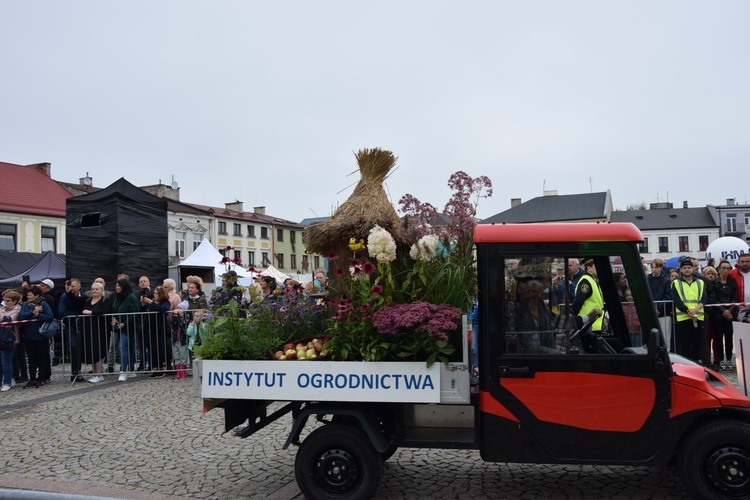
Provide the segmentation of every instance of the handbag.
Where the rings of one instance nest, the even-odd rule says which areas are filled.
[[[3,323],[0,327],[0,351],[11,351],[16,339],[14,329],[12,325],[12,318],[8,316],[3,316],[0,322]]]
[[[54,321],[44,322],[38,331],[45,339],[49,339],[53,338],[59,329],[59,322],[52,320]]]

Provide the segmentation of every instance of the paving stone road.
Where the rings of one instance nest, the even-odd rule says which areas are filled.
[[[223,433],[223,410],[202,413],[202,401],[192,393],[192,380],[150,379],[140,376],[120,384],[114,375],[101,384],[70,384],[61,375],[53,375],[53,383],[39,389],[16,388],[0,394],[0,489],[0,498],[18,498],[18,489],[112,498],[163,500],[180,498],[211,499],[271,498],[281,500],[302,497],[295,483],[293,468],[296,449],[281,450],[292,422],[288,415],[248,439],[240,439]],[[458,499],[502,498],[547,499],[586,498],[689,498],[675,469],[604,466],[562,466],[483,463],[477,451],[455,450],[400,449],[386,464],[384,479],[374,498],[403,499],[453,498]],[[736,385],[736,373],[728,377]]]

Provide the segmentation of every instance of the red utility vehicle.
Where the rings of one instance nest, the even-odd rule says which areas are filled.
[[[226,431],[245,424],[241,434],[245,438],[285,414],[291,413],[294,421],[286,445],[299,444],[295,466],[296,481],[307,498],[366,498],[375,493],[381,477],[383,463],[400,447],[478,449],[484,461],[557,464],[678,465],[689,492],[699,499],[750,498],[750,401],[718,373],[667,351],[637,246],[644,238],[633,224],[580,224],[479,225],[474,232],[478,264],[479,360],[476,377],[466,352],[463,361],[439,366],[439,399],[432,403],[408,401],[409,396],[385,399],[369,398],[370,390],[361,390],[356,401],[330,390],[331,400],[312,399],[294,391],[275,390],[273,399],[248,388],[229,396],[214,391],[203,369],[203,394],[206,409],[224,407]],[[606,310],[606,328],[597,336],[585,326],[579,330],[570,312],[571,285],[563,270],[570,259],[594,258]],[[621,261],[631,289],[642,332],[629,331],[613,279],[611,263]],[[272,363],[335,374],[349,364],[333,362],[242,362],[245,370],[258,373]],[[311,415],[324,423],[298,443],[302,430]]]

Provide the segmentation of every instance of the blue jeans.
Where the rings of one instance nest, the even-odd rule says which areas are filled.
[[[13,372],[13,360],[16,348],[15,345],[11,350],[7,351],[0,351],[0,363],[1,371],[0,375],[2,378],[2,385],[11,385],[12,376]]]
[[[120,352],[120,372],[133,372],[136,357],[135,354],[135,332],[128,333],[120,332],[119,346]]]

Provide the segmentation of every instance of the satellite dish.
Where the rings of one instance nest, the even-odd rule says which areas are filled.
[[[172,189],[177,189],[179,186],[177,182],[173,180],[170,185]]]

